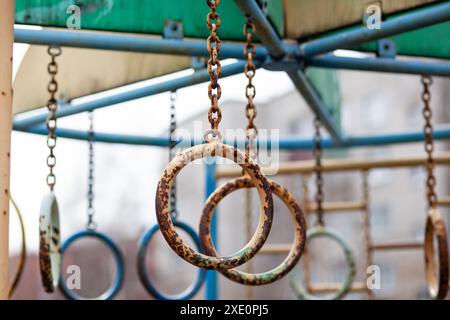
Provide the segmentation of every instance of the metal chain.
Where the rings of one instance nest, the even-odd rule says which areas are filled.
[[[423,115],[425,122],[424,128],[425,144],[425,150],[427,153],[426,169],[427,171],[427,180],[426,184],[427,190],[427,196],[429,208],[435,208],[437,201],[437,197],[435,191],[436,179],[434,173],[435,162],[433,158],[434,145],[433,142],[433,129],[431,121],[432,117],[432,111],[430,106],[431,94],[429,88],[432,83],[431,77],[427,76],[422,76],[421,80],[423,87],[422,97],[423,105]]]
[[[310,199],[309,182],[310,178],[309,175],[302,175],[301,178],[302,191],[303,195],[304,211],[305,215],[306,223],[308,223],[310,213],[309,209]],[[312,278],[310,264],[310,254],[308,250],[308,246],[306,246],[302,257],[303,263],[303,271],[304,275],[303,280],[305,284],[307,290],[310,291],[312,284]]]
[[[324,218],[323,201],[324,197],[323,192],[322,162],[322,158],[323,152],[321,142],[321,131],[320,133],[321,123],[317,117],[314,121],[315,132],[314,141],[314,147],[313,154],[315,158],[315,166],[314,170],[316,175],[316,192],[315,199],[317,207],[316,209],[318,221],[319,226],[324,226]]]
[[[58,72],[58,66],[56,62],[56,57],[61,54],[61,49],[58,47],[48,47],[48,53],[51,58],[51,60],[47,67],[48,73],[50,76],[50,80],[47,86],[47,90],[50,96],[47,104],[48,112],[48,116],[46,121],[46,125],[48,130],[47,142],[47,146],[49,150],[49,154],[47,157],[47,165],[49,169],[49,173],[46,178],[46,182],[49,187],[52,192],[56,183],[56,177],[54,173],[54,168],[56,164],[56,158],[54,151],[56,144],[57,137],[56,136],[57,118],[56,114],[57,108],[57,103],[56,94],[58,90],[58,84],[56,80],[56,76]]]
[[[256,106],[253,101],[256,94],[256,89],[252,82],[256,72],[256,68],[253,62],[253,57],[255,54],[255,47],[252,41],[252,37],[256,30],[249,16],[247,16],[243,31],[243,32],[246,37],[246,43],[244,47],[244,54],[247,59],[247,62],[244,68],[244,73],[248,80],[245,90],[245,95],[247,99],[247,104],[245,110],[245,115],[248,120],[248,123],[246,127],[246,134],[247,142],[246,151],[251,159],[257,159],[257,146],[254,144],[258,134],[258,131],[254,121],[257,115],[257,111]]]
[[[94,150],[95,142],[94,119],[94,115],[92,111],[88,113],[89,121],[88,139],[89,143],[89,151],[88,160],[89,158],[88,167],[88,192],[87,196],[88,202],[87,214],[88,216],[87,229],[91,230],[95,230],[97,228],[97,224],[94,220],[95,211],[94,206],[94,182],[95,174],[94,176],[95,166],[95,155]]]
[[[256,160],[258,151],[255,143],[258,133],[256,125],[254,123],[257,113],[256,107],[253,101],[256,94],[256,89],[252,82],[255,75],[256,69],[253,61],[253,57],[255,54],[255,48],[252,42],[252,37],[255,32],[255,27],[248,15],[243,28],[243,33],[246,38],[246,43],[244,47],[244,55],[247,59],[247,62],[244,68],[244,73],[248,80],[245,90],[245,95],[247,99],[247,103],[245,109],[245,115],[248,120],[248,123],[246,127],[246,153],[250,159]],[[250,241],[253,229],[252,224],[252,213],[253,209],[252,202],[252,189],[246,189],[245,204],[245,221],[247,241]],[[253,289],[251,286],[247,286],[246,291],[247,300],[254,300]],[[246,263],[246,272],[250,274],[254,274],[254,269],[253,260]]]
[[[174,136],[174,134],[177,128],[176,109],[176,98],[177,94],[174,90],[170,94],[170,115],[169,138],[169,162],[172,160],[176,153],[176,146],[177,142]],[[175,220],[178,218],[177,199],[176,182],[175,180],[170,191],[170,210],[172,219]]]
[[[220,17],[216,10],[221,0],[205,0],[210,8],[210,12],[207,14],[206,21],[210,34],[207,40],[207,49],[210,55],[210,57],[207,63],[207,69],[210,76],[210,82],[208,86],[208,96],[211,101],[211,105],[208,111],[208,120],[211,125],[211,131],[216,132],[222,117],[221,111],[219,107],[218,102],[221,96],[221,88],[218,82],[218,79],[221,74],[221,64],[218,58],[219,50],[220,52],[221,40],[217,35],[217,31],[220,27],[221,21]]]

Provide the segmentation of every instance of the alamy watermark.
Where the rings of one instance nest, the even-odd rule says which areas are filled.
[[[69,290],[80,290],[81,288],[81,269],[79,266],[75,265],[69,265],[66,270],[66,273],[68,276],[66,280],[66,285]]]
[[[254,140],[255,147],[254,154],[256,155],[253,159],[260,167],[265,169],[265,174],[270,175],[276,174],[279,169],[279,158],[280,160],[279,144],[280,138],[279,129],[258,129],[258,138]],[[195,144],[200,143],[205,132],[211,132],[210,128],[205,128],[202,121],[195,121],[193,132],[187,129],[177,128],[175,135],[179,141],[176,147],[177,153],[182,154],[186,157],[183,161],[186,164],[192,161],[189,154],[182,153]],[[220,139],[218,142],[225,143],[245,152],[248,141],[245,129],[226,129],[220,132],[220,137],[214,136],[214,133],[209,135],[210,140]],[[221,154],[222,150],[219,148],[215,148],[208,153],[201,154],[201,158],[193,162],[195,164],[230,164],[234,161],[227,160],[226,154]],[[245,158],[235,157],[235,163],[240,164],[244,163]]]
[[[66,13],[69,15],[66,21],[66,25],[69,30],[80,30],[81,28],[81,9],[79,6],[75,5],[71,5],[67,7]]]
[[[377,29],[381,29],[382,16],[382,12],[381,7],[379,4],[371,4],[366,7],[366,9],[364,17],[364,23],[367,28],[371,30]]]
[[[366,283],[367,288],[371,290],[377,290],[381,289],[381,268],[377,265],[371,265],[367,267],[366,272],[367,276]]]

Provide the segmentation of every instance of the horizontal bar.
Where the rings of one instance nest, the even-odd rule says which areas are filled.
[[[209,57],[205,41],[201,40],[186,40],[166,39],[153,37],[114,33],[83,31],[53,30],[54,29],[32,30],[15,27],[15,42],[46,46],[55,45],[66,47],[84,48],[105,50],[137,52],[188,56]],[[231,58],[242,59],[244,48],[242,44],[230,43],[223,42],[221,46],[220,55],[220,59]],[[264,60],[268,55],[267,49],[262,46],[256,46],[256,52],[255,59]]]
[[[273,58],[280,59],[285,56],[286,52],[284,48],[283,42],[273,27],[268,20],[266,16],[259,6],[255,0],[234,0],[240,9],[245,15],[250,17],[256,28],[256,31],[265,47],[268,49],[269,53]]]
[[[343,139],[340,129],[335,125],[337,125],[329,112],[321,98],[316,91],[307,78],[305,74],[302,70],[292,70],[287,72],[294,85],[301,94],[314,113],[320,120],[323,125],[327,130],[335,142],[340,145],[342,143]]]
[[[96,142],[131,145],[146,146],[169,147],[169,137],[152,137],[115,134],[111,133],[95,132],[95,138]],[[85,141],[89,141],[89,134],[87,131],[59,128],[55,131],[59,138],[65,138]],[[41,135],[47,135],[48,131],[45,125],[40,125],[27,128],[17,127],[13,126],[13,129],[17,131]]]
[[[324,212],[334,213],[341,212],[357,211],[361,211],[365,209],[365,204],[362,202],[356,202],[348,201],[346,202],[327,202],[323,203],[323,208]],[[318,210],[317,209],[317,205],[315,202],[311,202],[309,203],[308,204],[308,213],[313,213]]]
[[[317,283],[315,284],[311,284],[308,288],[311,293],[328,293],[335,292],[341,289],[343,285],[342,283]],[[350,291],[353,292],[365,292],[370,289],[368,289],[365,282],[353,282]]]
[[[328,160],[324,160],[322,166],[323,172],[333,172],[344,171],[365,170],[387,168],[396,168],[420,166],[424,166],[426,162],[426,156],[417,156],[415,157],[393,158],[375,159],[350,159]],[[313,161],[294,161],[282,164],[277,169],[277,175],[304,174],[308,174],[314,172],[315,164]],[[450,152],[444,152],[438,153],[434,156],[435,163],[438,165],[446,165],[450,164]],[[241,171],[234,169],[222,169],[217,172],[217,178],[235,177],[240,175]],[[263,169],[262,168],[263,173],[274,172],[274,168]]]
[[[438,197],[437,201],[437,205],[442,206],[450,206],[450,197],[441,197],[443,198]]]
[[[300,56],[309,57],[329,52],[338,49],[343,49],[347,48],[378,39],[390,37],[395,35],[414,30],[445,22],[450,20],[450,3],[446,2],[421,8],[397,17],[391,18],[381,23],[380,29],[370,29],[364,26],[353,30],[339,33],[322,37],[318,39],[307,42],[300,45]]]
[[[423,248],[423,241],[405,241],[403,242],[391,242],[372,244],[369,247],[370,250],[376,250],[381,251],[381,250],[385,251],[390,250],[402,250],[415,249],[419,249]]]
[[[126,92],[108,96],[77,104],[71,104],[58,109],[57,114],[58,119],[79,113],[86,112],[133,100],[150,96],[165,92],[172,91],[208,81],[210,77],[206,68],[195,72],[191,75],[184,76],[163,82],[149,85],[145,87],[130,90]],[[45,123],[47,116],[47,112],[37,115],[19,119],[14,119],[14,128],[22,129],[36,125]],[[222,67],[222,75],[224,77],[242,73],[246,62],[240,61]],[[261,66],[256,62],[257,67]]]
[[[349,137],[343,147],[369,147],[393,144],[418,142],[423,140],[423,133],[404,133],[402,134],[396,134],[367,137]],[[133,145],[150,146],[168,147],[168,137],[158,137],[140,136],[120,134],[96,132],[96,138],[98,142]],[[310,139],[298,139],[292,138],[283,138],[277,141],[277,147],[281,150],[311,150],[314,146]],[[58,137],[80,140],[89,140],[88,131],[61,128],[57,130]],[[312,162],[304,161],[303,168],[293,168],[281,166],[278,171],[281,174],[308,173],[312,172],[314,166]],[[41,125],[34,127],[21,126],[17,125],[17,119],[13,124],[13,130],[43,135],[47,135],[47,130],[45,126]],[[435,140],[450,139],[450,129],[436,129],[433,135]],[[233,177],[241,174],[239,170],[221,171],[221,176]],[[338,147],[333,142],[328,139],[324,139],[324,148],[334,148]],[[271,148],[272,144],[271,141],[259,141],[260,144]],[[189,142],[193,145],[202,143],[202,139],[196,139]],[[236,144],[234,140],[228,140],[224,142],[230,145]],[[325,170],[334,171],[339,171],[332,168],[328,168]],[[238,141],[236,145],[244,145],[243,142]],[[183,142],[178,139],[178,143]],[[345,169],[349,171],[355,169]],[[420,162],[417,166],[422,165]],[[356,141],[359,143],[352,143]]]
[[[387,242],[383,243],[371,244],[369,247],[370,250],[402,250],[415,249],[419,249],[423,247],[423,242],[417,241],[405,241],[401,242]],[[292,244],[272,244],[263,246],[259,252],[259,254],[269,255],[278,254],[286,254],[291,250]]]
[[[258,253],[258,254],[265,255],[282,254],[286,254],[291,250],[292,246],[292,244],[267,244],[262,247]]]
[[[415,60],[400,60],[384,58],[362,58],[340,57],[330,54],[308,58],[306,60],[306,65],[310,66],[335,69],[354,70],[365,71],[382,72],[404,74],[408,74],[440,76],[450,77],[450,63],[446,62],[427,62]]]

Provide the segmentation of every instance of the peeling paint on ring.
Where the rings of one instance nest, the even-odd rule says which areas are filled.
[[[181,258],[194,265],[200,268],[221,270],[234,268],[245,263],[253,257],[260,249],[264,244],[267,239],[272,225],[273,217],[273,201],[269,183],[257,164],[237,148],[217,142],[212,142],[189,148],[178,155],[167,165],[157,187],[155,201],[156,215],[162,234],[170,246]],[[208,256],[197,251],[188,246],[180,237],[176,231],[171,218],[169,206],[169,195],[170,189],[178,173],[187,165],[195,160],[207,157],[212,156],[225,158],[231,160],[240,165],[245,172],[253,179],[258,190],[260,202],[260,220],[256,232],[248,244],[243,248],[237,252],[229,256],[223,257]]]
[[[222,270],[220,271],[224,276],[233,281],[242,284],[255,286],[268,284],[277,281],[289,273],[299,260],[304,250],[306,239],[306,224],[304,214],[301,208],[296,201],[293,195],[285,188],[272,180],[268,180],[273,194],[280,198],[289,209],[294,223],[295,231],[295,235],[290,252],[283,262],[278,266],[269,271],[260,273],[253,274],[235,270]],[[231,193],[239,189],[248,188],[254,188],[254,181],[249,176],[244,176],[228,181],[217,189],[208,199],[204,207],[199,228],[199,234],[203,248],[206,254],[217,256],[219,255],[212,242],[210,226],[211,220],[217,206],[222,199]]]

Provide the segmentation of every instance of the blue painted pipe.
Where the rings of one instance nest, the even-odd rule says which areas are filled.
[[[410,143],[423,141],[424,137],[422,131],[413,132],[385,134],[370,136],[352,136],[348,137],[340,144],[336,144],[332,139],[326,138],[321,141],[324,148],[340,148],[363,147],[373,147],[394,144]],[[148,137],[96,132],[95,134],[97,142],[120,144],[148,146],[169,147],[169,137]],[[291,137],[293,138],[282,138],[278,143],[279,150],[312,150],[314,142],[310,139],[302,139]],[[86,141],[90,138],[87,131],[60,128],[56,131],[58,137]],[[14,130],[42,135],[48,135],[47,128],[43,125],[34,127]],[[450,128],[435,129],[433,135],[434,139],[439,140],[450,139]],[[239,141],[230,140],[224,142],[230,145],[244,145]],[[271,141],[260,141],[261,144],[268,148],[272,147]],[[196,145],[204,142],[200,139],[190,141],[190,145]],[[178,143],[183,142],[179,140]]]
[[[264,13],[255,0],[234,0],[240,9],[244,14],[251,17],[252,21],[256,27],[256,30],[262,41],[272,57],[276,59],[280,59],[285,56],[286,52],[283,42],[269,21]]]
[[[85,48],[106,50],[140,52],[189,56],[209,57],[205,41],[201,40],[185,40],[165,39],[157,37],[150,37],[130,35],[124,34],[76,31],[58,30],[38,30],[22,29],[16,27],[14,31],[16,43],[23,43],[39,45],[57,45],[65,47]],[[243,44],[229,43],[222,43],[220,53],[220,59],[231,58],[241,59],[243,55],[244,49]],[[256,59],[262,60],[268,56],[267,49],[261,46],[256,46]]]
[[[409,60],[400,60],[384,58],[361,58],[339,57],[328,53],[327,55],[308,58],[306,60],[306,65],[325,68],[340,69],[395,73],[406,74],[430,75],[437,76],[450,76],[450,63],[438,62],[411,61]]]
[[[125,102],[154,95],[165,92],[172,91],[208,81],[210,77],[206,69],[194,72],[193,74],[160,83],[149,85],[145,87],[134,89],[121,93],[100,98],[86,102],[77,104],[72,104],[58,109],[56,117],[61,118],[83,112],[89,112],[101,108]],[[18,129],[22,129],[36,125],[45,123],[47,116],[47,112],[32,116],[14,120],[14,128]],[[242,73],[246,62],[239,61],[222,67],[222,76],[225,77],[237,74]],[[256,67],[260,67],[260,63],[255,63]]]
[[[391,18],[386,21],[381,23],[381,29],[369,29],[365,27],[361,27],[354,30],[326,36],[304,43],[300,45],[300,56],[305,57],[309,57],[333,51],[332,50],[349,48],[360,44],[379,39],[389,37],[402,33],[430,26],[436,24],[448,21],[450,20],[450,2],[446,2],[421,8],[394,18]]]
[[[206,180],[205,183],[205,196],[206,200],[217,188],[216,173],[216,166],[215,162],[210,161],[205,167]],[[206,283],[205,298],[208,300],[218,300],[218,282],[217,271],[209,270],[208,269],[206,277]],[[211,238],[213,243],[216,248],[218,247],[217,230],[217,209],[212,216],[211,223]]]
[[[336,127],[336,123],[329,112],[323,101],[312,85],[307,78],[305,74],[302,70],[296,70],[287,72],[291,80],[296,88],[301,94],[304,98],[315,114],[320,118],[321,122],[328,131],[333,138],[338,144],[342,143],[343,139],[340,128]]]

